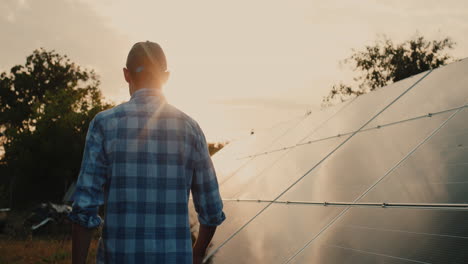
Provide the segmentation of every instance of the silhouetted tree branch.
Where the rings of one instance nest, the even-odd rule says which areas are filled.
[[[323,100],[324,105],[330,105],[337,101],[344,101],[350,98],[356,97],[392,83],[422,72],[442,66],[453,60],[453,57],[444,52],[445,50],[454,48],[455,43],[448,37],[438,40],[427,41],[423,36],[417,36],[409,40],[396,44],[388,38],[384,36],[373,44],[359,51],[353,50],[353,54],[342,62],[353,65],[354,70],[361,74],[353,79],[358,83],[357,88],[344,84],[333,85],[331,91]]]

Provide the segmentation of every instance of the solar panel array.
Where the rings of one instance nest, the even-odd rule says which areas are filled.
[[[468,263],[468,58],[435,70],[419,74],[339,105],[282,123],[262,133],[256,133],[228,145],[213,157],[217,171],[227,219],[218,229],[208,254],[215,263]]]

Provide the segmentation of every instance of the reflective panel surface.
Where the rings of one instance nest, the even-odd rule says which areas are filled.
[[[263,139],[260,133],[237,150],[217,157],[216,167],[229,172],[221,184],[223,198],[240,199],[225,203],[227,218],[231,217],[216,235],[210,252],[214,252],[214,263],[283,263],[298,253],[291,263],[465,263],[468,258],[468,209],[455,206],[468,203],[468,121],[468,108],[449,119],[468,100],[468,60],[463,60],[427,73],[422,73],[355,99],[339,107],[324,112],[323,116],[311,114],[305,119],[270,133]],[[330,205],[324,206],[306,202],[400,203],[401,208],[359,204],[352,207]],[[246,159],[245,163],[231,162],[245,154],[256,156]],[[281,195],[277,201],[304,201],[305,203],[267,203]],[[352,133],[368,123],[363,129],[350,138]],[[253,198],[267,201],[252,202]]]
[[[250,155],[261,152],[274,143],[280,138],[285,136],[289,131],[302,122],[307,116],[301,116],[299,117],[295,117],[290,120],[279,123],[270,128],[255,132],[251,135],[247,136],[228,144],[228,145],[213,156],[213,160],[217,173],[219,183],[223,184],[226,181],[230,179],[235,172],[252,161],[252,158],[248,157]]]
[[[316,234],[334,217],[343,209],[339,208],[299,205],[273,204],[258,217],[253,220],[246,228],[242,230],[215,254],[213,259],[215,263],[282,263],[305,243],[308,239]]]
[[[449,117],[451,113],[447,113],[429,118],[420,119],[372,130],[361,132],[357,134],[318,167],[306,176],[280,199],[288,201],[343,202],[352,202],[368,189],[372,184],[382,177],[409,152],[436,129]]]
[[[280,157],[267,168],[264,172],[252,178],[252,180],[241,186],[231,186],[238,191],[233,194],[234,198],[249,199],[264,199],[271,200],[275,198],[283,191],[292,184],[300,177],[306,173],[326,155],[329,153],[345,139],[343,138],[333,138],[316,142],[297,147],[293,149],[285,155]]]
[[[345,111],[339,111],[329,119],[325,119],[318,127],[305,120],[302,124],[310,124],[311,135],[297,143],[305,144],[293,148],[256,157],[247,165],[239,170],[224,183],[222,187],[224,198],[273,199],[292,183],[307,172],[350,135],[345,135],[338,137],[326,138],[345,132],[357,130],[377,113],[389,104],[403,92],[411,87],[425,75],[419,74],[356,99],[345,106]],[[297,129],[305,130],[300,124],[283,137],[287,137]]]
[[[417,116],[425,115],[429,113],[434,113],[461,106],[467,103],[468,95],[468,91],[467,87],[468,81],[468,58],[461,61],[452,63],[446,66],[433,70],[427,77],[423,79],[412,89],[391,106],[388,110],[379,115],[377,119],[370,123],[368,127],[380,125],[387,123],[403,120]]]
[[[468,211],[443,210],[380,208],[351,208],[346,214],[294,259],[293,263],[388,263],[426,263],[466,263],[468,255]]]
[[[429,203],[468,203],[468,172],[467,168],[468,162],[468,109],[466,108],[459,112],[440,129],[432,138],[427,141],[361,200],[364,202]]]
[[[327,123],[337,115],[343,114],[342,111],[347,111],[347,107],[350,105],[353,100],[350,100],[332,107],[325,108],[318,111],[314,111],[309,114],[306,119],[288,132],[285,136],[280,138],[266,150],[267,152],[272,151],[277,151],[286,148],[291,148],[297,144],[302,142],[309,137],[319,129],[326,125]]]
[[[224,208],[223,210],[226,216],[226,220],[218,227],[214,236],[212,240],[212,246],[207,250],[210,251],[215,250],[219,245],[225,241],[235,232],[262,209],[267,205],[266,203],[248,202],[224,201]]]

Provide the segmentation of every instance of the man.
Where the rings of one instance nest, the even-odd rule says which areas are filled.
[[[215,173],[209,154],[204,134],[196,122],[184,113],[167,103],[161,91],[169,76],[165,56],[159,44],[147,41],[136,43],[129,52],[123,74],[129,85],[130,100],[111,109],[97,114],[89,126],[81,169],[73,198],[73,209],[69,216],[73,223],[73,242],[72,251],[73,264],[85,263],[93,229],[103,224],[102,236],[98,245],[97,263],[197,263],[201,263],[216,228],[225,219]],[[192,251],[191,238],[188,215],[188,204],[190,189],[200,224],[199,235]],[[98,207],[106,204],[104,222],[98,215]]]

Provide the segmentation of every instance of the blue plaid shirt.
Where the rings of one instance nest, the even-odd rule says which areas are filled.
[[[188,203],[191,189],[194,204],[201,224],[212,226],[220,225],[225,218],[216,177],[203,132],[196,122],[184,113],[167,103],[160,91],[155,89],[140,89],[135,92],[129,101],[111,109],[100,113],[93,119],[89,126],[81,169],[73,198],[73,209],[69,216],[72,221],[88,228],[95,228],[103,224],[103,232],[98,246],[97,263],[192,263],[192,251],[188,212]],[[98,215],[98,206],[106,204],[104,222]]]

